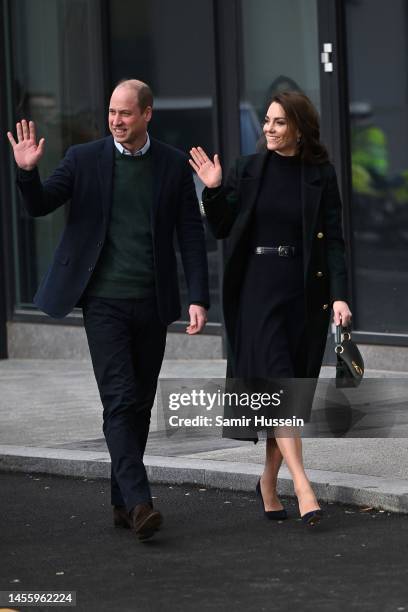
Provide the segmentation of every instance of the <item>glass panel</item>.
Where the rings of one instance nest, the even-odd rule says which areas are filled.
[[[33,119],[36,123],[38,136],[46,139],[45,153],[39,167],[43,180],[53,171],[69,146],[97,138],[104,133],[103,98],[102,82],[99,75],[101,39],[99,17],[100,0],[14,0],[10,4],[10,12],[12,47],[12,72],[14,81],[13,108],[10,124],[22,118]],[[23,307],[30,305],[39,281],[47,269],[64,224],[64,208],[42,218],[32,219],[25,213],[15,197],[14,216],[16,275],[16,306]]]
[[[408,130],[408,58],[407,54],[408,26],[408,6],[404,0],[398,0],[385,4],[380,0],[360,0],[346,2],[350,106],[350,128],[352,179],[352,216],[355,302],[354,315],[358,329],[386,333],[408,333],[407,309],[408,287],[408,149],[406,145]]]
[[[152,87],[155,98],[153,117],[149,131],[151,135],[188,153],[190,147],[199,144],[210,152],[214,151],[213,134],[213,107],[214,75],[212,5],[211,0],[174,0],[167,2],[160,0],[111,0],[110,7],[112,88],[120,78],[134,77],[145,81]],[[206,234],[207,250],[209,259],[211,306],[209,313],[209,322],[220,322],[218,275],[218,249],[216,241],[208,230]],[[179,253],[179,279],[184,308],[182,318],[187,318],[187,295]],[[199,200],[203,186],[195,177]]]
[[[241,120],[241,150],[243,154],[253,153],[258,139],[261,133],[261,125],[269,99],[276,92],[289,89],[302,91],[311,98],[316,107],[320,108],[319,62],[317,20],[317,0],[246,0],[241,0],[242,10],[242,64],[240,116]]]

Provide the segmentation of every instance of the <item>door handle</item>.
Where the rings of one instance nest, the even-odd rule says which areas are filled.
[[[333,64],[331,60],[331,55],[333,51],[333,47],[332,43],[324,43],[323,46],[323,50],[321,53],[321,62],[324,66],[324,71],[327,72],[333,72]]]

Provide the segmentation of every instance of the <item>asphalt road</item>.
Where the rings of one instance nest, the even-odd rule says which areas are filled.
[[[31,475],[2,473],[0,477],[0,590],[45,590],[60,591],[75,590],[77,594],[76,610],[96,612],[164,612],[221,610],[270,611],[330,611],[357,610],[361,612],[408,611],[408,516],[325,503],[325,521],[312,531],[299,522],[295,500],[283,499],[291,517],[287,522],[273,523],[262,518],[255,495],[182,486],[154,486],[155,503],[165,516],[163,530],[147,543],[140,543],[130,531],[112,527],[108,482]],[[19,610],[46,610],[51,608],[14,607]]]

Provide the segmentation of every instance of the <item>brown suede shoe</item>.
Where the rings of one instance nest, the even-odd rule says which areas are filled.
[[[133,527],[132,521],[128,512],[127,511],[125,506],[113,506],[113,521],[115,527],[121,527],[129,529]]]
[[[145,540],[153,536],[156,531],[160,528],[163,520],[161,513],[152,509],[149,504],[137,504],[134,509],[130,513],[130,517],[132,522],[132,526],[140,540]]]

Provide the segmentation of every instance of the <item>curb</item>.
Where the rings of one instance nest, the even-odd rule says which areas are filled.
[[[231,462],[174,457],[151,456],[145,455],[144,460],[151,483],[180,484],[192,484],[210,488],[244,491],[253,491],[262,468],[261,464]],[[408,480],[396,479],[319,470],[308,470],[308,475],[317,496],[321,501],[346,503],[359,506],[363,505],[399,513],[408,513]],[[41,473],[66,476],[110,479],[110,458],[108,452],[98,452],[18,446],[0,445],[0,470],[11,472]],[[278,483],[280,495],[294,496],[293,485],[287,469],[282,468]]]

